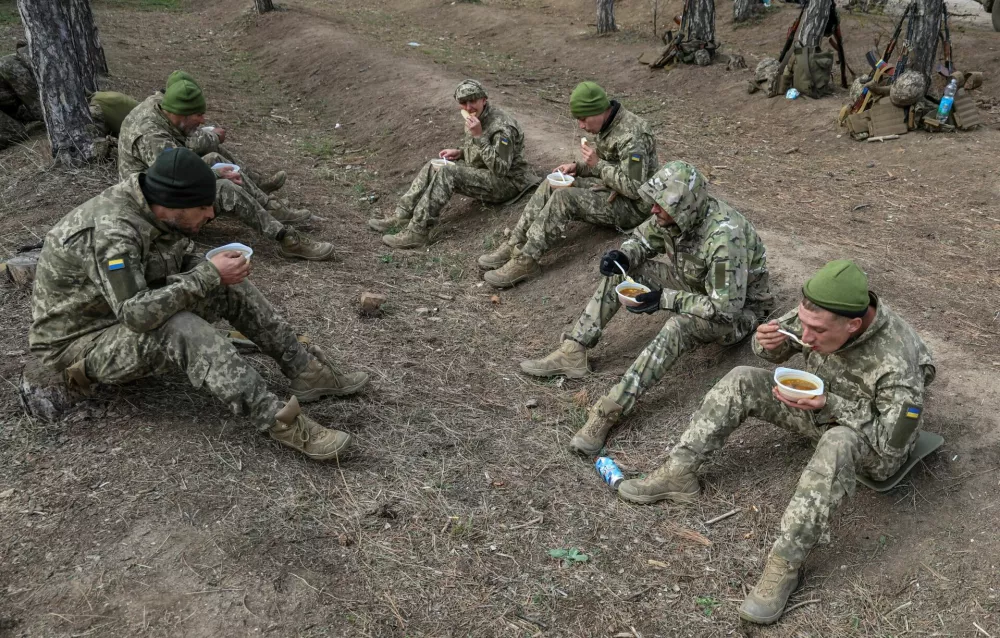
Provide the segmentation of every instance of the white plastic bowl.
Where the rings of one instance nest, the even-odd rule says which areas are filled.
[[[575,178],[571,175],[553,173],[546,176],[546,178],[551,188],[555,189],[571,187],[575,181]]]
[[[642,292],[636,294],[643,294],[651,291],[650,288],[640,283],[626,280],[616,286],[615,290],[618,295],[618,299],[622,305],[632,307],[643,305],[641,302],[637,302],[634,298],[628,296],[622,293],[622,290],[628,288],[636,288],[641,289]]]
[[[455,162],[446,159],[440,158],[435,158],[430,161],[432,166],[436,169],[440,169],[440,168],[445,166],[454,164]]]
[[[775,371],[774,376],[774,380],[777,386],[779,393],[791,400],[814,398],[824,394],[825,388],[823,380],[817,376],[807,372],[795,369],[779,367]],[[798,379],[809,382],[818,387],[814,390],[808,391],[795,389],[783,384],[784,379]]]
[[[241,243],[231,243],[229,244],[212,249],[206,253],[205,257],[209,260],[216,255],[228,251],[237,251],[243,254],[245,258],[249,261],[253,253],[253,249],[252,248]]]
[[[225,169],[229,169],[238,174],[240,171],[240,166],[235,164],[227,163],[220,163],[215,164],[210,167],[214,171]]]

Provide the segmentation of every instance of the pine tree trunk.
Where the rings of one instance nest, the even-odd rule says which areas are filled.
[[[733,11],[733,18],[734,22],[741,22],[748,19],[754,15],[757,4],[757,0],[734,0]]]
[[[715,23],[715,11],[714,0],[692,0],[688,26],[688,38],[686,43],[696,46],[711,45],[714,51]]]
[[[108,72],[108,66],[90,5],[89,0],[63,0],[69,22],[72,29],[85,86],[90,92],[98,90],[97,83],[97,76],[106,76]]]
[[[911,19],[915,21],[913,25],[913,33],[907,65],[907,69],[919,71],[930,81],[937,61],[938,35],[941,28],[942,10],[943,4],[942,0],[917,0],[916,15],[911,15]],[[902,48],[902,41],[897,46],[897,51]],[[904,30],[901,34],[901,38],[905,37],[905,24]]]
[[[94,160],[93,142],[87,128],[92,122],[86,97],[88,82],[83,76],[82,64],[78,56],[73,29],[65,2],[86,2],[86,0],[18,0],[18,6],[28,42],[34,74],[40,90],[41,104],[54,158],[57,164],[76,165]],[[92,79],[95,89],[97,83]]]
[[[597,0],[597,26],[598,34],[605,34],[617,31],[617,26],[615,22],[614,11],[614,0]]]
[[[804,49],[814,49],[820,46],[830,15],[831,0],[810,0],[805,10],[796,38],[796,45]]]
[[[272,0],[255,0],[256,9],[259,15],[271,11],[274,9]]]

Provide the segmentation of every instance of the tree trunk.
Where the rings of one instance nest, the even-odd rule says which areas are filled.
[[[98,90],[97,81],[97,76],[106,76],[108,72],[106,59],[90,5],[89,0],[62,0],[73,32],[73,37],[81,67],[82,75],[86,89],[90,92]]]
[[[688,38],[685,44],[700,47],[706,45],[710,45],[714,52],[715,20],[715,11],[714,0],[691,0],[690,5],[690,15],[688,21]]]
[[[28,251],[19,253],[12,257],[2,264],[7,279],[16,286],[30,289],[34,280],[41,249],[35,249]]]
[[[605,34],[617,31],[614,15],[614,0],[597,0],[597,26],[598,34]]]
[[[734,22],[741,22],[746,20],[753,16],[756,12],[757,0],[734,0],[733,11],[733,18]]]
[[[93,142],[86,127],[93,124],[86,96],[88,83],[83,76],[83,65],[79,59],[69,14],[63,2],[86,2],[86,0],[17,0],[28,43],[34,72],[40,91],[41,104],[54,158],[57,164],[76,165],[94,160]]]
[[[796,45],[804,49],[814,49],[820,46],[830,15],[831,0],[810,0],[805,10],[796,38]]]
[[[259,15],[271,11],[274,9],[272,0],[255,0],[256,9]]]
[[[917,0],[915,14],[910,14],[913,21],[913,33],[907,65],[907,69],[915,70],[921,72],[929,82],[931,79],[937,59],[938,35],[940,31],[943,8],[943,0]],[[897,51],[902,48],[902,41],[897,47]],[[901,37],[905,37],[905,26]]]

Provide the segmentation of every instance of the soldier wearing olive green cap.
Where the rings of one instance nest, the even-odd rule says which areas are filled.
[[[218,164],[236,164],[240,166],[239,172],[227,167],[214,168],[217,178],[216,215],[233,215],[250,228],[279,243],[278,252],[284,257],[319,261],[333,259],[334,249],[331,243],[313,241],[293,228],[292,224],[304,225],[309,223],[312,214],[306,210],[294,210],[258,187],[254,173],[243,168],[222,145],[225,138],[225,129],[217,128],[210,130],[203,128],[207,103],[201,87],[185,72],[174,72],[168,79],[165,91],[151,96],[130,111],[122,123],[118,146],[119,178],[124,179],[146,170],[164,149],[171,148],[187,148],[198,154],[209,167]]]
[[[590,81],[577,85],[570,97],[570,112],[577,121],[579,130],[585,132],[587,142],[580,145],[582,161],[560,165],[553,170],[576,177],[572,187],[553,189],[547,179],[540,185],[526,206],[508,241],[493,252],[479,257],[478,264],[485,271],[484,281],[497,288],[506,288],[539,275],[541,258],[564,234],[570,221],[582,221],[601,226],[630,230],[649,217],[651,205],[640,197],[639,188],[655,172],[658,165],[655,139],[648,123],[609,98],[603,88]]]
[[[400,233],[383,235],[382,242],[393,248],[410,249],[425,246],[429,241],[429,233],[437,223],[442,211],[455,193],[490,203],[501,203],[515,198],[522,192],[538,183],[539,179],[524,158],[524,136],[520,125],[514,117],[489,101],[485,88],[476,80],[466,79],[455,88],[454,97],[465,121],[465,132],[460,148],[440,150],[436,163],[450,162],[439,167],[427,162],[399,201],[392,217],[369,220],[369,228],[383,233],[394,227],[406,226]]]
[[[893,476],[906,461],[916,441],[923,416],[925,390],[936,374],[931,354],[920,336],[868,287],[867,275],[851,261],[837,260],[827,264],[804,284],[798,308],[758,328],[752,349],[768,363],[780,364],[800,353],[803,360],[795,366],[824,380],[824,395],[792,401],[777,393],[770,370],[743,366],[734,369],[710,390],[666,462],[646,478],[625,481],[619,485],[619,497],[637,503],[651,503],[664,499],[688,503],[698,498],[700,489],[696,471],[748,417],[755,417],[811,439],[816,446],[781,520],[780,529],[760,579],[740,608],[741,617],[754,623],[769,624],[778,620],[799,581],[799,570],[810,551],[818,544],[829,542],[832,516],[845,497],[854,495],[856,475],[861,474],[879,482]],[[779,328],[800,336],[804,346],[790,340]]]

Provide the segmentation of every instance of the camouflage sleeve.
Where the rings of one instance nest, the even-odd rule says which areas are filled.
[[[137,231],[127,223],[120,222],[98,225],[94,232],[94,258],[88,265],[88,277],[102,288],[109,305],[122,324],[136,332],[146,332],[157,328],[176,313],[190,307],[222,283],[219,272],[210,262],[202,262],[188,272],[167,277],[165,286],[150,289],[145,279],[141,240]]]
[[[639,188],[652,176],[656,169],[656,161],[655,142],[652,135],[645,133],[640,133],[637,137],[633,138],[629,147],[621,149],[619,163],[613,163],[600,159],[593,172],[609,188],[630,199],[639,200]]]
[[[769,351],[764,349],[754,337],[751,341],[753,351],[756,356],[769,362],[777,364],[783,363],[797,353],[801,352],[802,348],[790,339],[787,339],[781,346],[774,350]],[[795,328],[792,324],[797,322],[797,308],[794,308],[782,316],[777,320],[780,325],[794,332],[801,333],[801,328]]]
[[[736,314],[745,305],[748,274],[748,257],[740,242],[731,236],[726,228],[719,228],[712,234],[717,244],[708,251],[707,268],[704,284],[704,288],[707,294],[673,290],[664,290],[661,299],[661,307],[681,314],[689,314],[712,322],[728,324],[733,322]]]
[[[923,381],[916,375],[908,379],[906,375],[890,374],[879,379],[874,397],[847,398],[839,395],[834,391],[828,392],[826,405],[815,416],[816,421],[822,423],[834,422],[866,434],[881,454],[905,458],[912,443],[916,438],[923,411]]]
[[[194,133],[186,138],[185,142],[185,146],[200,156],[210,153],[219,151],[219,136],[213,131],[209,131],[203,128],[198,128]]]
[[[484,134],[478,141],[480,157],[492,174],[498,177],[506,176],[513,162],[514,146],[514,139],[507,127],[501,127],[488,136]]]
[[[175,142],[169,135],[156,133],[149,133],[137,137],[133,142],[133,155],[140,158],[147,167],[151,166],[159,155],[167,148],[173,148],[176,146]]]
[[[629,270],[635,269],[649,259],[657,255],[665,253],[662,249],[657,249],[650,237],[648,232],[655,219],[651,218],[636,228],[632,230],[629,238],[621,245],[620,249],[627,257],[629,261]]]

